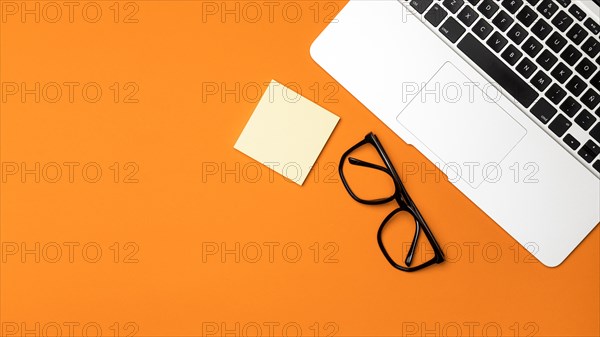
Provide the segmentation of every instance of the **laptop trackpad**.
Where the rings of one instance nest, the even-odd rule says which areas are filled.
[[[483,85],[471,81],[450,62],[445,62],[442,66],[426,84],[419,84],[420,90],[396,118],[400,123],[443,162],[444,170],[448,175],[455,174],[476,189],[487,177],[496,176],[495,168],[519,142],[526,135],[526,130],[501,107],[496,103],[500,98],[500,93],[489,84]]]

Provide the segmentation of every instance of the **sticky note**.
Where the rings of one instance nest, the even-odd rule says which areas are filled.
[[[340,118],[292,90],[272,79],[234,146],[238,150],[299,185],[303,184],[311,169],[339,120]]]

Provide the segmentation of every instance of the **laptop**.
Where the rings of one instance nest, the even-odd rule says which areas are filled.
[[[600,31],[598,2],[569,0],[351,0],[312,44],[310,52],[314,60],[404,141],[412,145],[439,168],[457,188],[546,266],[553,267],[562,263],[600,221]]]

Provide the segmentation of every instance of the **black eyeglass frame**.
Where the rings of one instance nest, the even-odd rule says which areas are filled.
[[[339,174],[343,184],[347,191],[353,199],[360,203],[368,205],[378,205],[388,203],[395,199],[399,207],[386,216],[378,230],[377,239],[380,249],[387,260],[394,268],[407,272],[417,271],[433,264],[437,264],[444,261],[444,255],[432,232],[409,195],[392,163],[376,135],[371,132],[364,137],[364,139],[349,149],[342,155],[339,166]],[[395,187],[394,193],[391,197],[369,200],[363,199],[359,197],[354,193],[349,185],[343,172],[343,167],[347,157],[350,164],[379,170],[389,175],[393,180]],[[401,265],[394,261],[385,248],[382,239],[382,233],[385,226],[393,216],[402,211],[404,211],[412,215],[415,221],[415,234],[406,258],[405,263],[408,268]],[[421,229],[422,229],[426,237],[434,250],[434,258],[414,267],[410,267],[416,248]],[[360,160],[352,157],[348,158],[351,153],[360,147],[369,143],[374,147],[385,164],[386,167]]]

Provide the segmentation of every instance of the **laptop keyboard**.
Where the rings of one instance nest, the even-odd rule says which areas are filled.
[[[600,173],[600,74],[600,43],[599,39],[600,25],[589,17],[580,7],[567,0],[409,0],[411,7],[423,17],[426,22],[438,30],[448,43],[452,44],[474,63],[536,118],[569,149],[585,163]]]

